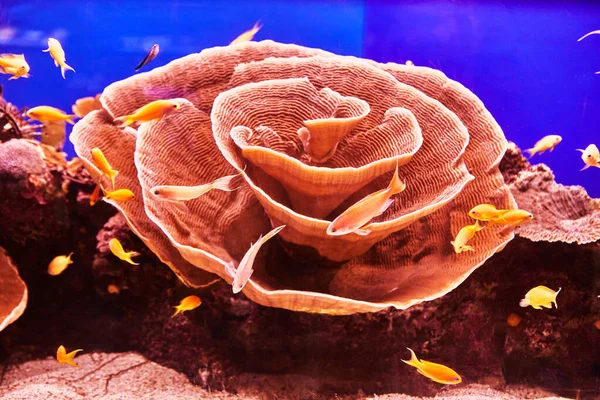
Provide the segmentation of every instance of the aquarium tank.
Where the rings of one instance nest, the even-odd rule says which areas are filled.
[[[394,1],[372,0],[296,1],[4,0],[0,5],[0,399],[600,399],[600,36],[600,1]]]

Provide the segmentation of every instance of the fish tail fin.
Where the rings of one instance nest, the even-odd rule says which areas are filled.
[[[231,176],[226,176],[219,178],[212,183],[212,189],[217,189],[223,191],[233,191],[237,189],[235,188],[231,188],[230,185],[231,181],[235,178],[239,176],[240,175],[229,175]]]
[[[78,117],[75,115],[67,115],[65,118],[65,120],[66,122],[72,124],[70,125],[74,125],[74,123],[73,119]]]
[[[476,220],[475,227],[476,232],[478,232],[484,229],[485,227],[485,225],[481,225],[479,220]]]
[[[257,20],[252,29],[253,31],[258,32],[263,26],[260,22],[260,20]]]
[[[175,310],[176,309],[175,313],[170,317],[172,318],[179,314],[183,311],[181,307],[179,306],[174,306]]]
[[[134,257],[139,256],[140,254],[139,252],[131,251],[126,253],[127,255],[128,260],[127,262],[133,265],[138,265],[141,263],[135,262],[132,259],[132,257]]]
[[[61,72],[63,79],[67,79],[65,78],[65,74],[66,70],[70,70],[74,72],[76,71],[72,68],[72,67],[65,63],[63,63],[59,66],[61,67]]]
[[[556,300],[557,297],[562,288],[559,288],[557,292],[554,294],[552,302],[554,303],[556,308],[558,308],[558,306]]]
[[[416,355],[412,349],[408,348],[407,348],[411,354],[411,356],[410,360],[400,360],[407,364],[414,367],[420,367],[421,363],[418,359]]]
[[[392,179],[388,187],[392,195],[397,194],[405,190],[406,186],[405,182],[401,181],[398,174],[398,163],[397,163],[393,178]]]
[[[272,230],[263,237],[262,237],[258,240],[260,241],[263,243],[264,243],[277,234],[284,228],[286,227],[286,225],[282,225]]]
[[[526,149],[525,152],[529,153],[529,158],[533,157],[537,152],[535,148],[529,148],[531,149]]]
[[[111,170],[109,173],[109,178],[111,181],[112,187],[114,191],[115,188],[115,179],[119,172],[116,170]]]
[[[107,200],[110,200],[111,199],[110,192],[105,189],[101,186],[101,189],[103,194],[103,198]]]
[[[466,251],[470,251],[474,252],[475,250],[476,249],[472,246],[468,245],[464,245],[462,250],[463,252]]]
[[[112,123],[119,127],[129,126],[129,125],[133,124],[135,120],[134,119],[132,115],[128,115],[117,118],[115,118]]]

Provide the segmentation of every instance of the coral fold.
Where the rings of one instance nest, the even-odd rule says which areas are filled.
[[[26,285],[20,277],[16,268],[3,248],[0,248],[0,283],[2,287],[0,291],[0,332],[20,317],[25,310],[27,304],[28,292]]]

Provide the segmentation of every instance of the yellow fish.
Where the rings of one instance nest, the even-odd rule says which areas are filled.
[[[474,237],[476,233],[484,229],[484,226],[479,225],[479,221],[476,221],[476,223],[472,225],[468,225],[463,227],[459,232],[456,237],[454,241],[451,241],[451,245],[452,244],[456,253],[460,253],[464,251],[475,251],[474,247],[467,245],[468,241]]]
[[[490,204],[480,204],[471,209],[468,214],[472,218],[481,221],[489,221],[494,220],[502,216],[503,213],[507,211],[503,210],[498,210],[494,205]]]
[[[27,62],[25,61],[24,54],[0,54],[0,73],[4,74],[8,74],[12,75],[9,80],[21,78],[27,78],[31,75],[28,74],[30,68]]]
[[[194,186],[156,186],[151,189],[151,193],[162,200],[175,202],[192,200],[201,196],[211,190],[214,189],[225,191],[232,191],[236,188],[231,188],[230,185],[231,181],[240,175],[231,175],[219,178],[210,183]]]
[[[230,45],[251,41],[254,37],[257,32],[262,28],[262,26],[258,20],[254,25],[252,29],[249,30],[244,32],[231,42]]]
[[[179,109],[180,105],[171,100],[157,100],[143,106],[135,111],[133,114],[124,116],[114,119],[113,123],[118,126],[127,126],[132,124],[135,122],[148,122],[157,119],[161,119],[166,116]]]
[[[453,385],[461,383],[462,379],[460,375],[450,368],[443,365],[423,360],[418,360],[413,350],[408,348],[411,354],[411,360],[401,360],[405,363],[416,368],[419,373],[437,383]]]
[[[180,304],[179,305],[174,307],[176,310],[174,314],[173,314],[171,318],[175,317],[177,315],[182,312],[192,310],[200,306],[202,302],[201,301],[201,300],[198,296],[192,295],[181,300]]]
[[[372,232],[368,229],[364,227],[369,224],[372,219],[384,213],[390,207],[393,202],[390,197],[401,192],[406,189],[406,184],[399,179],[398,172],[398,164],[396,164],[396,170],[388,187],[368,195],[350,207],[331,222],[327,228],[326,233],[332,236],[339,236],[354,233],[358,235],[365,236]]]
[[[111,180],[112,187],[114,190],[115,185],[114,181],[116,176],[118,175],[118,171],[114,170],[111,166],[101,150],[96,147],[91,150],[92,162],[105,176]]]
[[[579,149],[576,150],[582,152],[582,157],[581,157],[585,164],[581,171],[585,170],[590,167],[596,167],[600,168],[600,152],[595,144],[590,144],[585,150]]]
[[[56,358],[58,362],[62,365],[66,364],[70,365],[74,367],[80,367],[74,362],[74,358],[76,354],[77,353],[83,351],[82,349],[78,349],[67,353],[65,348],[62,344],[57,350]]]
[[[551,308],[553,302],[558,309],[556,298],[561,289],[560,287],[558,291],[555,291],[545,286],[538,286],[528,291],[524,298],[519,303],[521,307],[531,306],[535,309],[542,309],[542,307]]]
[[[524,210],[516,209],[518,210],[503,210],[502,209],[503,213],[500,218],[491,221],[492,224],[501,225],[519,226],[524,223],[530,222],[534,217],[532,213],[528,211]]]
[[[52,260],[48,266],[48,274],[54,276],[61,274],[69,265],[74,262],[70,259],[74,252],[72,252],[66,256],[63,255],[57,256]]]
[[[549,135],[544,137],[537,142],[536,143],[533,148],[524,150],[530,153],[530,158],[537,154],[542,154],[548,150],[553,151],[554,148],[562,141],[562,137],[558,135]]]
[[[134,198],[134,194],[131,190],[127,189],[118,189],[114,191],[108,191],[104,189],[103,188],[104,195],[104,199],[111,200],[126,202],[131,200]]]
[[[116,257],[133,265],[138,265],[140,264],[135,262],[130,258],[141,255],[139,253],[134,251],[126,252],[123,247],[119,240],[113,237],[109,242],[109,249],[111,250],[112,254],[116,256]]]
[[[30,109],[26,112],[27,116],[32,119],[37,120],[45,124],[56,121],[65,121],[71,124],[75,122],[71,119],[76,116],[67,114],[60,109],[48,106],[38,106]]]
[[[253,272],[253,267],[254,261],[262,245],[282,230],[287,225],[282,225],[272,230],[264,236],[261,235],[256,243],[252,244],[250,248],[246,253],[236,268],[235,269],[233,261],[226,266],[226,270],[233,278],[232,288],[235,295],[242,290],[249,280]]]
[[[65,71],[68,70],[75,72],[73,68],[66,64],[66,60],[65,53],[59,41],[53,38],[48,38],[48,49],[42,51],[45,52],[49,52],[54,61],[55,66],[60,66],[61,70],[62,77],[65,78]]]

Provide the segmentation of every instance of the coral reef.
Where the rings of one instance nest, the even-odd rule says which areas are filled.
[[[226,265],[239,263],[251,243],[275,226],[287,225],[254,263],[254,273],[243,293],[260,304],[293,310],[332,314],[348,314],[385,309],[390,306],[402,309],[447,294],[514,237],[511,227],[489,226],[472,241],[478,251],[456,254],[449,243],[457,232],[471,221],[466,212],[476,204],[492,202],[504,210],[517,207],[497,167],[507,145],[502,131],[475,95],[440,72],[428,68],[377,63],[303,47],[268,41],[213,48],[176,60],[166,66],[109,85],[100,98],[104,110],[93,111],[77,124],[71,138],[79,155],[97,183],[109,183],[91,162],[90,149],[99,146],[118,173],[115,185],[134,191],[133,202],[111,202],[123,213],[130,227],[188,286],[203,287],[220,278],[232,283]],[[386,187],[397,164],[407,189],[394,197],[394,203],[368,226],[371,234],[334,236],[326,234],[328,223],[360,198]],[[182,213],[180,209],[156,198],[149,190],[156,185],[199,185],[236,172],[241,175],[239,189],[232,192],[213,191],[187,203],[190,212]],[[136,128],[115,126],[112,121],[156,99],[174,99],[181,108],[164,120],[152,121]]]
[[[600,246],[515,239],[447,296],[403,310],[388,309],[377,313],[336,316],[302,313],[259,305],[242,295],[233,296],[229,286],[221,283],[200,291],[185,287],[127,227],[127,219],[102,203],[90,208],[87,197],[94,185],[81,169],[77,169],[77,183],[69,173],[59,174],[58,182],[66,183],[69,191],[57,199],[67,211],[61,226],[51,216],[58,205],[50,201],[40,206],[35,196],[25,199],[17,192],[0,191],[0,203],[8,210],[27,200],[32,212],[22,212],[20,223],[32,229],[40,215],[46,215],[43,234],[25,244],[2,235],[0,244],[8,250],[29,288],[30,298],[26,313],[0,333],[0,395],[13,399],[42,387],[58,395],[96,397],[119,390],[125,382],[135,394],[147,390],[148,374],[169,374],[179,387],[184,378],[155,364],[175,370],[216,396],[307,399],[340,397],[361,398],[374,394],[404,393],[416,396],[497,396],[501,398],[537,398],[523,391],[510,394],[511,385],[532,384],[567,397],[593,398],[600,394],[599,330],[593,324],[600,319]],[[408,358],[407,346],[413,348],[421,358],[450,365],[463,376],[465,384],[447,392],[400,361]],[[542,283],[562,290],[558,298],[559,308],[543,311],[519,307],[519,301],[530,288]],[[53,355],[59,345],[85,349],[80,358],[83,371],[60,366],[53,360],[27,363]],[[47,276],[46,265],[53,256],[77,248],[75,264],[58,277]],[[141,252],[139,267],[118,260],[107,249],[107,241],[116,236],[126,247]],[[501,163],[507,182],[514,182],[521,171],[531,168],[515,149]],[[173,306],[190,293],[199,295],[204,302],[198,309],[172,319]],[[176,390],[157,383],[156,390],[175,396],[201,392],[189,385]],[[506,318],[514,312],[523,319],[517,326],[509,326]],[[0,220],[0,233],[10,228],[11,220]],[[25,165],[39,165],[38,152],[27,152],[35,161]],[[42,176],[56,167],[46,162],[43,168]],[[138,351],[143,357],[127,354],[97,354]],[[67,235],[51,235],[66,225]],[[33,368],[42,368],[49,373],[39,376]],[[117,292],[107,290],[109,284],[119,287]]]
[[[506,177],[512,192],[520,208],[525,209],[533,213],[535,217],[531,223],[519,227],[516,232],[520,236],[535,241],[561,242],[583,244],[600,241],[600,200],[590,198],[584,188],[579,186],[566,186],[556,183],[552,171],[544,164],[531,165],[521,157],[520,152],[513,143],[508,149],[504,162],[507,166],[511,165],[510,178]]]

